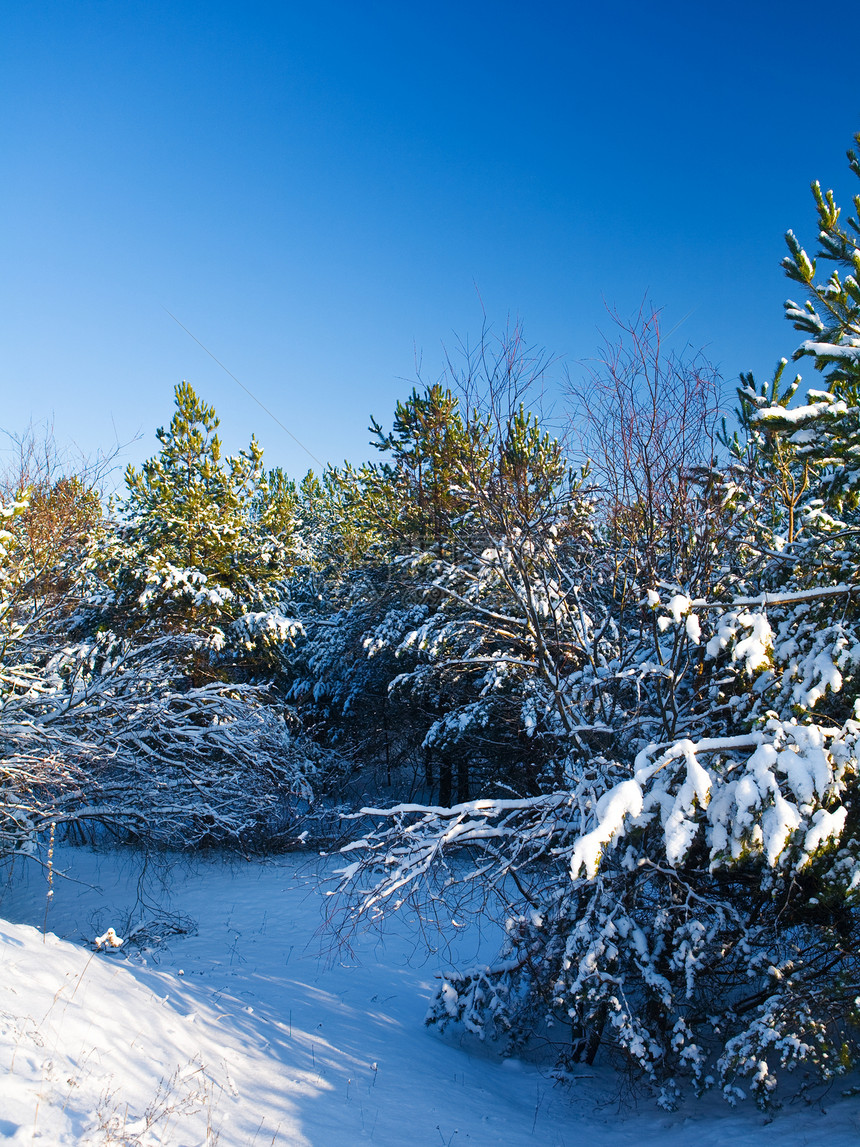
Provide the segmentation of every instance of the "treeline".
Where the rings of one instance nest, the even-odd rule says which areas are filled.
[[[435,894],[434,873],[463,906],[476,888],[478,910],[504,913],[508,939],[497,963],[443,981],[432,1018],[524,1045],[540,1031],[566,1064],[616,1050],[672,1104],[687,1078],[700,1090],[717,1082],[732,1101],[749,1088],[766,1103],[782,1067],[807,1066],[826,1078],[851,1066],[858,1049],[860,836],[857,772],[860,618],[856,598],[860,509],[860,226],[814,185],[820,246],[813,260],[790,233],[784,270],[806,297],[785,307],[823,384],[793,405],[801,377],[786,384],[784,360],[766,385],[744,376],[732,433],[719,421],[719,380],[707,364],[668,353],[652,311],[622,326],[589,378],[568,388],[564,437],[550,432],[539,402],[546,365],[513,330],[463,350],[438,384],[416,388],[396,409],[391,430],[372,424],[377,461],[293,480],[265,466],[256,441],[236,458],[221,458],[215,414],[183,383],[157,456],[127,474],[123,503],[107,507],[87,480],[23,461],[7,482],[0,594],[0,847],[8,854],[33,849],[52,823],[86,836],[107,831],[168,845],[284,848],[323,831],[324,810],[369,806],[358,821],[343,884],[353,916]],[[833,269],[821,283],[816,259]]]

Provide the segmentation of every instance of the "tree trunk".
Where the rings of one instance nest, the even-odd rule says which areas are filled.
[[[457,763],[457,803],[462,803],[466,802],[470,799],[469,784],[469,764],[468,760],[465,756],[461,756]]]
[[[450,759],[447,755],[443,755],[440,759],[439,770],[439,804],[444,807],[449,807],[452,802],[452,764]]]

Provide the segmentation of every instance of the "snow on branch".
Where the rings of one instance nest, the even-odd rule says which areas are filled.
[[[686,862],[697,840],[712,870],[732,865],[748,853],[761,853],[769,866],[789,865],[799,872],[821,848],[838,841],[845,824],[845,810],[840,803],[860,729],[853,721],[844,729],[803,726],[771,719],[763,730],[741,735],[649,745],[638,754],[632,775],[600,791],[593,775],[569,791],[521,800],[476,800],[448,808],[405,803],[388,808],[368,807],[353,815],[382,820],[382,824],[342,850],[362,855],[341,872],[342,889],[362,878],[357,900],[359,914],[416,884],[438,866],[444,866],[451,851],[466,849],[491,855],[493,879],[499,879],[544,855],[566,863],[570,880],[594,880],[607,853],[632,831],[653,827],[660,836],[666,864],[674,868]]]
[[[212,682],[190,687],[176,659],[176,641],[161,639],[137,647],[106,634],[95,641],[67,647],[48,660],[33,686],[6,696],[0,715],[0,852],[30,850],[47,823],[97,823],[178,848],[223,843],[245,848],[292,833],[300,810],[309,806],[326,767],[323,751],[292,735],[276,710],[265,703],[263,690],[247,685]]]

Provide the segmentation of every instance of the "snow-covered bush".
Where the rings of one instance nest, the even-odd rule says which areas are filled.
[[[560,1060],[592,1059],[600,1046],[618,1049],[671,1099],[686,1075],[701,1087],[719,1081],[732,1099],[743,1082],[762,1098],[770,1094],[779,1066],[814,1065],[824,1077],[842,1069],[860,1034],[857,1029],[856,899],[860,870],[856,800],[856,746],[860,725],[830,730],[772,719],[753,733],[651,746],[640,753],[632,777],[621,764],[597,759],[567,790],[523,801],[481,800],[447,809],[413,806],[363,812],[383,819],[381,826],[350,847],[362,858],[345,873],[349,882],[376,872],[355,902],[358,912],[381,910],[403,901],[435,869],[456,885],[493,891],[507,903],[507,943],[495,964],[446,977],[431,1013],[433,1021],[460,1020],[478,1034],[507,1035],[517,1047],[545,1024],[555,1029]],[[447,865],[453,853],[464,851],[473,861]]]
[[[248,848],[284,845],[298,834],[297,818],[325,783],[333,760],[286,726],[285,711],[262,685],[247,685],[248,669],[236,657],[254,657],[295,637],[300,628],[276,606],[255,599],[247,570],[235,571],[232,585],[221,577],[232,536],[220,538],[216,566],[187,568],[151,558],[148,577],[139,577],[145,548],[141,538],[122,534],[116,522],[103,520],[98,496],[78,478],[65,476],[27,489],[1,509],[5,525],[0,542],[0,852],[30,851],[51,824],[91,834],[96,823],[155,842],[188,847],[219,843]],[[198,490],[192,504],[204,510],[205,496]],[[198,543],[209,528],[205,521],[194,537]],[[169,499],[162,489],[165,514],[170,517]],[[261,520],[271,516],[271,508],[258,511]],[[179,510],[171,525],[179,531]],[[175,499],[188,509],[179,490]]]
[[[248,849],[286,845],[299,834],[298,820],[330,778],[332,757],[292,731],[260,688],[215,682],[191,686],[181,672],[183,643],[165,638],[141,646],[107,633],[91,641],[65,646],[29,669],[28,686],[7,694],[0,719],[0,750],[3,760],[2,852],[28,850],[49,824],[74,826],[86,834],[86,824],[109,826],[122,836],[178,847],[226,845]]]

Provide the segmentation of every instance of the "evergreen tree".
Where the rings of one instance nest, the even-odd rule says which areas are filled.
[[[397,402],[391,433],[385,433],[376,421],[372,419],[373,445],[389,456],[387,460],[363,471],[364,485],[383,526],[404,550],[416,549],[445,559],[452,542],[452,523],[466,508],[458,492],[464,460],[474,453],[478,441],[459,409],[459,402],[450,390],[436,383],[420,393],[415,388],[406,402]]]
[[[203,573],[208,584],[240,593],[264,585],[285,573],[288,567],[293,491],[280,470],[266,476],[262,463],[262,449],[253,437],[247,451],[223,460],[217,429],[219,421],[213,408],[198,398],[189,384],[183,382],[174,391],[177,409],[169,428],[156,431],[161,451],[138,470],[130,466],[125,474],[128,493],[123,509],[130,525],[129,535],[150,557],[152,564]]]
[[[808,335],[794,357],[814,359],[828,383],[794,406],[800,379],[783,386],[784,364],[763,388],[744,378],[738,434],[725,473],[706,467],[700,513],[718,519],[716,532],[696,525],[691,498],[679,526],[662,518],[663,508],[687,496],[670,470],[650,504],[640,493],[666,460],[633,452],[631,469],[619,472],[620,510],[647,525],[645,551],[633,547],[623,583],[615,576],[613,536],[598,531],[589,570],[560,560],[558,584],[565,604],[579,607],[579,663],[559,663],[555,687],[574,704],[585,693],[616,700],[603,749],[596,728],[569,727],[562,788],[521,799],[490,797],[448,808],[407,806],[373,810],[382,822],[360,842],[367,861],[350,869],[346,880],[382,873],[356,893],[358,912],[404,902],[408,888],[434,870],[460,893],[480,886],[480,912],[494,893],[505,914],[506,942],[496,963],[445,977],[430,1018],[439,1023],[461,1020],[471,1032],[504,1036],[513,1049],[557,1031],[562,1062],[592,1061],[601,1048],[620,1051],[666,1106],[675,1105],[685,1078],[698,1090],[717,1084],[732,1104],[750,1091],[763,1106],[771,1102],[782,1071],[802,1066],[828,1081],[860,1060],[860,910],[860,613],[855,605],[860,469],[856,463],[860,372],[860,224],[855,217],[842,230],[833,196],[815,187],[822,256],[842,264],[823,286],[815,282],[815,266],[790,234],[786,272],[810,292],[804,304],[788,303],[787,316]],[[517,615],[509,599],[491,610],[499,626]],[[462,869],[446,863],[452,848],[464,849]],[[549,600],[545,616],[555,621],[559,611]]]
[[[293,565],[293,536],[297,498],[294,486],[278,468],[267,474],[262,465],[262,451],[255,439],[238,456],[223,458],[214,409],[199,399],[187,382],[176,387],[176,411],[169,428],[156,431],[162,449],[139,470],[130,466],[125,474],[128,493],[123,509],[125,520],[118,543],[104,563],[115,597],[108,623],[135,630],[142,627],[198,635],[222,662],[243,662],[246,672],[260,672],[263,666],[253,667],[259,653],[267,660],[270,650],[284,640],[289,643],[300,627],[281,611],[281,584]]]

